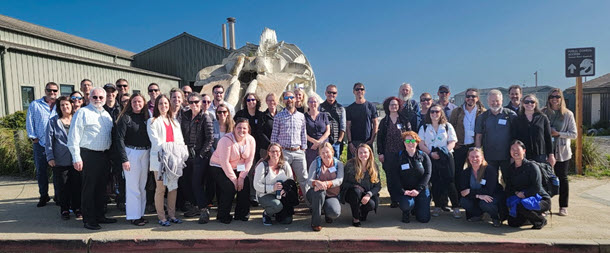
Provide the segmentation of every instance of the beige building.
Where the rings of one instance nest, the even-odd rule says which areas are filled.
[[[58,31],[33,24],[9,17],[0,15],[0,117],[17,111],[26,109],[31,101],[44,96],[44,85],[48,82],[52,81],[60,85],[61,94],[66,95],[75,90],[79,90],[80,81],[85,78],[92,80],[95,86],[102,86],[106,83],[110,82],[114,83],[119,77],[129,80],[131,92],[138,91],[145,93],[148,85],[153,82],[159,84],[161,89],[165,93],[173,87],[178,87],[181,79],[178,77],[133,67],[132,63],[135,53]]]

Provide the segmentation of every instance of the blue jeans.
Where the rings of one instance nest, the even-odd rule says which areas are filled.
[[[499,214],[499,197],[493,196],[493,200],[490,204],[483,200],[471,198],[461,198],[460,201],[461,206],[466,210],[466,218],[476,217],[480,217],[484,213],[488,213],[492,219],[500,219]]]
[[[40,196],[48,196],[48,188],[49,183],[48,176],[49,176],[48,171],[48,163],[46,157],[45,148],[38,143],[33,143],[33,148],[34,162],[36,169],[36,177],[38,182],[39,192]]]
[[[338,159],[340,159],[341,154],[343,149],[343,143],[342,143],[336,142],[338,143],[332,144],[332,148],[333,147],[335,153],[335,157]]]
[[[423,223],[427,223],[431,219],[430,208],[430,201],[431,203],[430,192],[427,188],[418,195],[419,196],[413,197],[402,195],[400,196],[399,207],[403,213],[407,213],[409,215],[414,208],[415,214],[416,220]]]

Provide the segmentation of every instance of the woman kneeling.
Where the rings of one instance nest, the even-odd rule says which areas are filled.
[[[319,147],[319,156],[313,160],[309,168],[309,176],[308,183],[311,188],[308,190],[307,195],[308,200],[311,204],[312,214],[312,220],[311,222],[312,230],[317,231],[321,231],[321,213],[323,208],[325,212],[325,219],[326,223],[331,223],[341,214],[341,206],[338,197],[344,174],[344,168],[342,163],[334,157],[334,149],[330,143],[326,142]]]
[[[366,221],[369,212],[377,209],[379,201],[379,193],[381,186],[377,167],[374,161],[372,149],[366,144],[360,144],[357,149],[357,156],[348,161],[345,167],[345,179],[341,187],[341,202],[350,204],[353,219],[352,226],[361,227],[361,221]]]

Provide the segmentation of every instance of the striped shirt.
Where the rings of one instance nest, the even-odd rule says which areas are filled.
[[[112,118],[104,108],[96,109],[92,104],[90,104],[78,110],[74,115],[71,124],[68,137],[68,147],[72,155],[73,163],[81,162],[80,149],[84,148],[95,151],[103,151],[109,149],[112,141],[111,134],[113,123]]]
[[[37,100],[32,101],[29,106],[26,116],[26,129],[29,139],[38,139],[41,146],[44,147],[46,146],[47,125],[48,126],[49,119],[57,114],[55,109],[57,105],[54,105],[52,109],[49,106],[45,101],[44,97]]]
[[[295,110],[295,114],[291,114],[287,109],[285,109],[275,115],[272,131],[271,138],[271,142],[275,142],[279,143],[282,147],[287,148],[292,148],[299,147],[303,150],[307,149],[306,128],[306,122],[304,114],[299,112]]]

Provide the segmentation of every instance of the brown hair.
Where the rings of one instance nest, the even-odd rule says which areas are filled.
[[[159,108],[159,101],[163,98],[167,99],[168,103],[169,105],[170,103],[170,108],[168,111],[166,116],[172,124],[176,125],[173,119],[173,113],[172,113],[170,100],[166,95],[162,94],[155,99],[155,105],[153,111],[153,121],[161,115]]]
[[[430,115],[433,107],[438,107],[440,108],[440,116],[438,124],[445,124],[448,122],[443,109],[441,105],[437,104],[433,104],[428,110],[427,114],[426,112],[425,123],[428,124],[432,124],[431,116]]]
[[[247,100],[249,96],[254,96],[254,97],[256,101],[256,111],[260,111],[259,110],[261,106],[261,102],[258,96],[254,93],[246,93],[242,100],[242,109],[247,109]]]
[[[277,146],[280,150],[280,156],[278,162],[278,168],[282,169],[286,169],[284,168],[283,168],[285,161],[285,159],[282,150],[282,146],[278,143],[274,142],[270,144],[267,149],[267,153],[265,157],[263,159],[268,162],[270,158],[270,149],[275,146]]]
[[[477,147],[470,147],[467,153],[467,159],[466,159],[468,167],[472,169],[472,165],[469,159],[468,158],[471,152],[479,152],[481,155],[483,160],[482,161],[481,166],[478,171],[476,177],[477,182],[480,182],[483,177],[483,176],[488,165],[488,164],[484,157],[484,154],[482,149]]]
[[[369,173],[371,183],[378,183],[379,181],[377,167],[374,161],[374,155],[372,150],[370,146],[364,143],[363,143],[358,146],[357,150],[364,148],[368,150],[370,154],[369,158],[364,165],[357,156],[353,158],[355,161],[355,178],[358,183],[363,179],[364,175],[364,169]]]
[[[523,114],[525,113],[524,102],[527,98],[531,98],[535,103],[534,112],[537,113],[541,113],[540,109],[539,108],[539,101],[536,96],[535,94],[531,93],[526,95],[521,99],[521,102],[519,110],[519,114]]]
[[[226,109],[227,113],[227,118],[225,124],[226,129],[225,132],[227,133],[232,132],[235,125],[231,112],[227,106],[223,103],[223,104],[218,105],[215,112],[216,114],[217,115],[218,115],[218,109],[222,107],[222,108]],[[219,116],[215,116],[217,117]]]
[[[391,101],[395,100],[396,101],[397,101],[399,106],[398,111],[399,112],[403,109],[402,102],[398,97],[392,96],[387,98],[386,98],[384,102],[383,103],[383,108],[386,115],[389,115],[390,113],[389,106]]]
[[[546,106],[542,109],[543,113],[544,111],[549,117],[552,110],[552,106],[550,102],[550,98],[552,94],[556,92],[559,93],[560,99],[560,111],[562,115],[562,118],[568,110],[566,106],[566,105],[562,90],[559,88],[554,88],[549,91]]]
[[[117,118],[117,122],[122,116],[126,114],[130,115],[134,114],[133,109],[131,105],[132,100],[136,97],[140,97],[143,99],[144,105],[141,112],[144,116],[145,121],[146,120],[150,117],[148,107],[148,103],[147,105],[146,100],[144,97],[141,93],[134,93],[130,98],[126,105],[120,113]]]

